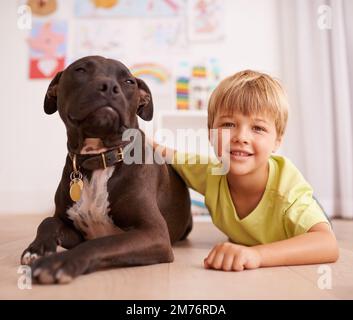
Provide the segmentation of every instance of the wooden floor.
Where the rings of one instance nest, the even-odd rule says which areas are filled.
[[[188,240],[178,244],[174,249],[175,259],[174,263],[140,267],[123,268],[97,272],[79,277],[69,285],[41,286],[33,284],[32,289],[18,289],[18,281],[21,276],[18,272],[20,254],[33,238],[38,224],[44,217],[28,216],[0,216],[0,299],[228,299],[353,299],[353,221],[335,220],[333,224],[340,246],[340,258],[338,262],[319,269],[319,265],[288,267],[265,268],[245,271],[237,273],[206,270],[202,267],[202,261],[214,244],[226,239],[210,222],[197,222]],[[332,271],[332,289],[320,289],[319,283],[324,283],[320,270],[326,274]]]

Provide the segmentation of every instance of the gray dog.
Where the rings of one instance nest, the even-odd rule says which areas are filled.
[[[150,90],[142,80],[134,77],[125,65],[117,61],[97,56],[90,56],[78,60],[56,75],[50,84],[45,98],[44,109],[48,115],[58,111],[66,127],[68,153],[61,180],[55,195],[55,213],[53,217],[47,218],[39,225],[35,239],[23,253],[21,259],[21,263],[31,265],[33,279],[39,283],[67,283],[80,274],[88,273],[100,268],[144,265],[171,262],[173,258],[171,243],[184,239],[192,229],[192,222],[189,193],[184,183],[168,164],[126,164],[123,160],[127,142],[122,139],[124,131],[131,128],[138,129],[137,115],[146,120],[152,120],[153,106]],[[70,250],[57,253],[57,245]],[[144,144],[144,135],[141,131],[142,140]]]

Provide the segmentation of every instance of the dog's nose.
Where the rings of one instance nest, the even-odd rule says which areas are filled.
[[[101,81],[98,85],[98,91],[104,94],[110,94],[113,96],[119,94],[119,88],[117,83],[113,80],[103,80],[105,81]]]

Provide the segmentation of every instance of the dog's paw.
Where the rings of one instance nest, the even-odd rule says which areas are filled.
[[[51,241],[35,241],[25,250],[24,251],[21,256],[21,264],[26,265],[31,265],[34,261],[43,256],[47,256],[52,254],[56,252],[57,245],[55,241],[53,240],[49,240]]]
[[[35,253],[30,252],[32,251],[25,250],[21,257],[21,264],[24,265],[29,265],[33,263],[39,256]]]
[[[87,258],[80,257],[75,255],[70,251],[65,251],[41,258],[35,261],[31,266],[32,270],[32,277],[34,282],[42,284],[49,284],[58,283],[63,284],[71,282],[77,276],[86,272],[89,266],[89,262]]]

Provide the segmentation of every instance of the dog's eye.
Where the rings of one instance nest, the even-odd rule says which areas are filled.
[[[75,71],[83,73],[87,72],[86,71],[84,68],[80,67],[78,68],[76,68]]]
[[[132,80],[130,79],[126,79],[128,80],[125,80],[125,83],[131,84],[135,84],[136,83]]]

